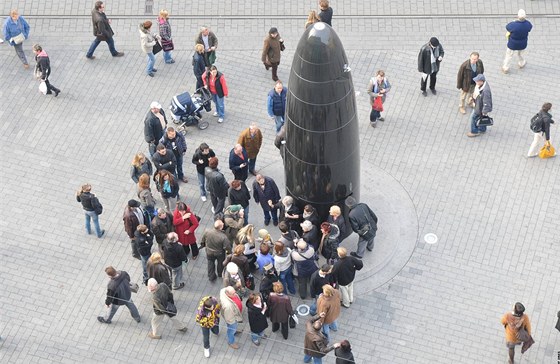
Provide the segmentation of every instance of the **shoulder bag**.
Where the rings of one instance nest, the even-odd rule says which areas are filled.
[[[153,47],[152,53],[154,54],[154,55],[158,53],[163,49],[160,43],[156,40],[156,42],[154,46]]]
[[[476,124],[477,127],[486,126],[493,126],[493,120],[490,116],[486,115],[482,115],[477,119]]]

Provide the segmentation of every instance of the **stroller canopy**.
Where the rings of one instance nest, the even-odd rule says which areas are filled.
[[[191,96],[189,92],[185,92],[176,96],[172,99],[170,108],[172,113],[177,116],[181,116],[188,115],[194,112],[196,108],[192,101]]]

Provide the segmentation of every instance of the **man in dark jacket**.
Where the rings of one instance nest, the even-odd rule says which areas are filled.
[[[164,112],[161,106],[158,102],[155,101],[150,104],[150,110],[147,114],[144,121],[144,135],[145,141],[149,144],[149,148],[150,156],[154,155],[156,151],[156,147],[159,141],[164,135],[164,131],[167,126],[167,120]]]
[[[532,30],[532,25],[526,18],[526,13],[522,8],[518,12],[518,19],[506,25],[507,35],[508,40],[506,54],[502,67],[502,72],[505,74],[509,73],[510,63],[515,53],[517,53],[519,60],[518,64],[519,68],[525,67],[526,63],[524,56],[527,45],[529,32]]]
[[[205,231],[201,239],[201,247],[205,247],[208,264],[207,270],[208,272],[208,277],[211,282],[215,281],[218,277],[222,278],[223,266],[223,262],[227,253],[231,252],[231,243],[223,230],[224,225],[221,220],[215,220],[213,228]],[[215,266],[217,261],[217,267]]]
[[[335,343],[329,347],[328,344],[328,339],[322,332],[322,323],[321,319],[325,316],[324,312],[314,316],[307,321],[306,326],[306,332],[304,342],[304,362],[309,364],[313,358],[315,364],[322,363],[322,358],[329,352],[340,346],[340,343]]]
[[[131,315],[137,323],[141,322],[141,318],[137,308],[131,299],[130,280],[129,274],[125,271],[117,271],[114,267],[110,266],[104,270],[110,279],[107,288],[107,296],[105,302],[108,312],[106,317],[100,316],[97,317],[98,321],[102,323],[111,324],[112,319],[120,306],[125,305],[129,310]]]
[[[317,227],[309,220],[305,220],[304,222],[300,224],[300,225],[302,229],[302,237],[309,245],[313,246],[314,249],[317,250],[319,246],[320,240]]]
[[[311,297],[314,300],[310,307],[310,314],[315,316],[317,308],[317,299],[319,295],[323,292],[322,287],[326,284],[333,286],[334,282],[334,278],[331,273],[332,269],[332,266],[328,264],[324,264],[321,268],[313,273],[310,278],[310,289],[309,287]]]
[[[277,70],[279,64],[281,59],[281,52],[285,49],[283,40],[279,34],[277,27],[271,27],[264,41],[261,59],[264,65],[266,70],[272,68],[272,81],[278,81]]]
[[[132,256],[137,259],[141,259],[135,239],[135,233],[139,224],[145,224],[144,219],[144,214],[140,206],[139,201],[133,199],[128,201],[127,208],[126,206],[123,215],[124,228],[131,241]]]
[[[54,93],[55,98],[62,91],[51,84],[49,79],[51,72],[50,59],[46,52],[42,48],[39,44],[33,44],[33,52],[36,54],[35,59],[37,63],[35,69],[36,73],[40,74],[40,78],[41,82],[45,82],[47,89],[46,94],[50,94]]]
[[[212,211],[214,214],[214,218],[221,217],[225,203],[225,200],[227,196],[229,185],[226,180],[224,176],[218,169],[218,157],[213,157],[209,159],[209,166],[205,170],[205,178],[206,176],[208,191],[211,193]]]
[[[281,197],[277,186],[275,182],[272,178],[263,176],[264,175],[258,173],[253,184],[253,197],[256,203],[260,203],[264,214],[264,223],[267,227],[272,219],[274,225],[278,226],[278,210],[275,206],[279,201]]]
[[[277,81],[273,90],[269,91],[267,102],[267,110],[269,117],[275,121],[276,128],[276,132],[280,134],[281,128],[284,124],[284,120],[286,108],[286,98],[288,89],[284,87],[281,81]]]
[[[164,169],[168,171],[175,176],[177,176],[176,170],[177,162],[176,158],[173,152],[165,147],[161,142],[157,147],[157,152],[152,156],[152,160],[157,171]]]
[[[350,209],[348,216],[353,231],[358,234],[359,238],[357,248],[357,252],[351,252],[350,255],[361,259],[366,251],[364,250],[372,251],[374,247],[374,239],[376,235],[378,219],[374,212],[369,207],[369,206],[363,203],[358,203],[354,197],[350,196],[345,201],[346,206]]]
[[[143,270],[143,282],[146,286],[148,278],[147,267],[147,262],[151,254],[151,249],[153,245],[153,240],[154,236],[147,226],[143,224],[139,224],[135,233],[134,238],[141,258]]]
[[[176,309],[172,292],[165,283],[158,283],[154,278],[150,278],[147,285],[148,291],[152,294],[153,312],[151,323],[151,330],[148,336],[153,339],[161,339],[160,327],[164,317],[168,316],[177,330],[181,332],[187,332],[187,327],[176,318]],[[173,308],[170,307],[169,303],[173,304]],[[169,311],[174,309],[174,311]]]
[[[243,208],[244,221],[244,225],[248,225],[249,207],[249,203],[251,199],[251,196],[245,182],[237,180],[233,180],[229,189],[228,193],[229,201],[230,205],[239,205]]]
[[[363,261],[353,256],[347,256],[347,250],[343,247],[338,247],[337,251],[339,259],[334,265],[331,273],[334,280],[337,284],[342,298],[342,305],[348,308],[351,303],[353,303],[353,283],[356,271],[363,268]]]
[[[444,50],[439,41],[436,37],[432,37],[429,42],[422,47],[418,56],[418,71],[422,74],[421,83],[421,89],[423,96],[427,96],[426,88],[427,84],[427,78],[430,77],[430,83],[429,87],[433,95],[437,94],[435,89],[436,81],[436,77],[442,60],[444,55]]]
[[[213,65],[217,57],[216,55],[216,51],[218,44],[218,40],[215,34],[211,31],[209,27],[205,26],[201,26],[199,35],[195,39],[195,44],[202,44],[204,47],[204,55],[206,67]]]
[[[96,57],[92,55],[101,41],[107,42],[110,51],[113,57],[120,57],[124,56],[124,52],[118,52],[115,48],[113,37],[114,33],[110,25],[110,22],[105,13],[105,5],[103,1],[96,1],[93,9],[91,13],[92,14],[93,34],[96,38],[92,43],[85,57],[92,60]]]
[[[99,216],[102,212],[102,206],[98,199],[95,195],[91,193],[91,188],[92,188],[90,184],[84,184],[76,194],[76,198],[77,202],[81,203],[85,214],[85,222],[86,232],[91,235],[91,220],[93,220],[96,233],[97,237],[99,238],[104,237],[105,231],[100,228],[99,220]]]
[[[183,170],[183,157],[187,150],[187,146],[185,138],[181,133],[177,133],[173,127],[168,127],[164,136],[160,139],[159,143],[164,145],[165,148],[172,151],[176,161],[176,165],[177,177],[187,184],[188,180],[184,175]]]
[[[234,148],[231,149],[229,156],[229,167],[233,174],[235,179],[243,181],[247,181],[246,180],[248,176],[249,164],[249,160],[248,155],[245,149],[240,144],[236,144]]]
[[[293,250],[296,243],[299,241],[300,237],[298,233],[294,230],[291,229],[286,221],[283,221],[279,223],[278,227],[281,233],[281,237],[278,239],[284,246]]]
[[[457,88],[461,91],[460,98],[459,113],[466,114],[465,105],[465,100],[472,108],[475,104],[471,102],[473,92],[476,84],[472,79],[479,74],[484,74],[484,69],[483,62],[479,58],[479,52],[472,52],[469,60],[465,61],[460,67],[457,76]]]
[[[162,245],[164,250],[165,262],[172,270],[172,289],[177,290],[182,288],[186,285],[183,281],[183,275],[182,262],[188,262],[187,256],[181,244],[178,243],[178,236],[175,232],[171,232],[167,234],[166,239]]]
[[[492,102],[492,95],[490,87],[483,74],[479,74],[473,79],[476,84],[473,94],[473,98],[475,101],[475,106],[470,118],[471,131],[467,133],[467,137],[476,137],[486,132],[486,126],[478,126],[477,123],[482,116],[487,116],[488,113],[492,111],[493,107]]]
[[[151,228],[154,235],[156,239],[160,253],[164,252],[162,251],[162,245],[168,233],[174,232],[173,219],[171,215],[166,212],[164,208],[158,208],[157,215],[152,220]]]
[[[548,102],[543,104],[542,108],[536,116],[540,121],[540,130],[533,130],[534,138],[527,155],[530,159],[539,155],[539,151],[542,147],[544,143],[550,141],[550,124],[554,123],[552,116],[549,112],[552,106],[553,105]]]
[[[206,143],[201,143],[193,155],[192,159],[192,163],[196,165],[198,179],[201,199],[204,203],[207,200],[206,195],[206,187],[205,168],[209,166],[209,159],[216,156],[214,152]]]

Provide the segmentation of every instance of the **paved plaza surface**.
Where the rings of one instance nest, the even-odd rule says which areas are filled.
[[[121,214],[127,201],[137,195],[128,170],[134,153],[148,150],[143,138],[143,119],[154,99],[167,107],[173,95],[196,87],[191,65],[193,39],[202,23],[211,26],[219,38],[217,67],[225,74],[230,91],[223,125],[207,114],[210,126],[206,131],[188,130],[185,168],[189,183],[181,185],[181,194],[202,218],[198,238],[211,221],[210,204],[199,199],[195,168],[188,162],[197,145],[206,141],[220,158],[227,179],[232,179],[225,160],[240,131],[256,120],[264,132],[264,143],[256,167],[262,169],[281,160],[273,143],[274,129],[265,112],[266,94],[274,85],[260,61],[262,41],[270,26],[277,26],[286,44],[278,75],[287,82],[291,61],[309,9],[316,9],[316,1],[163,1],[153,4],[153,15],[145,15],[146,1],[108,1],[106,12],[112,21],[117,49],[127,54],[114,60],[103,43],[96,49],[94,62],[84,58],[92,37],[90,14],[93,1],[6,1],[0,3],[0,13],[5,15],[15,6],[31,25],[31,37],[23,46],[31,61],[31,45],[38,41],[52,58],[52,83],[63,90],[58,98],[40,95],[31,70],[24,70],[10,45],[0,44],[0,202],[0,275],[2,282],[0,321],[0,363],[71,363],[132,362],[291,363],[302,362],[304,327],[302,320],[286,342],[275,332],[257,348],[250,342],[248,323],[239,339],[240,350],[228,348],[223,320],[219,338],[211,337],[212,358],[204,359],[201,332],[194,320],[196,306],[203,295],[218,295],[221,284],[207,281],[205,253],[186,267],[187,287],[175,293],[180,319],[188,325],[187,333],[178,333],[166,322],[162,340],[149,340],[151,299],[144,287],[133,298],[144,320],[138,325],[122,307],[110,326],[97,323],[96,316],[103,314],[107,279],[103,269],[108,265],[128,271],[134,281],[141,282],[141,263],[131,257],[129,240],[124,231]],[[471,2],[440,0],[378,2],[373,1],[333,1],[333,26],[345,46],[357,95],[362,159],[387,174],[408,193],[417,217],[417,245],[404,268],[383,286],[369,289],[367,271],[357,273],[361,292],[350,309],[343,309],[333,341],[350,339],[357,363],[507,363],[507,356],[500,318],[517,300],[526,304],[536,343],[523,357],[521,363],[556,363],[560,345],[559,333],[554,328],[560,293],[560,249],[558,209],[559,160],[526,159],[526,153],[532,138],[528,122],[546,100],[553,104],[552,115],[559,116],[560,1],[516,1],[494,0]],[[469,117],[458,113],[457,69],[473,50],[480,52],[493,93],[495,126],[480,138],[466,138]],[[170,10],[175,43],[175,65],[166,65],[158,55],[156,78],[145,76],[146,55],[141,54],[137,23],[154,17],[160,7]],[[514,19],[518,9],[524,7],[534,28],[530,35],[526,67],[521,70],[514,66],[508,76],[499,71],[505,51],[505,24]],[[417,51],[434,35],[446,49],[437,84],[438,95],[420,96]],[[106,209],[99,219],[107,234],[102,240],[84,234],[82,208],[73,198],[76,188],[88,181]],[[385,119],[375,130],[369,126],[369,102],[364,89],[376,69],[384,69],[393,86],[385,105]],[[262,228],[260,208],[251,204],[250,222]],[[424,244],[423,236],[431,231],[440,238],[436,245]],[[380,214],[380,227],[400,223]],[[362,191],[377,182],[362,180]],[[332,352],[323,362],[335,363]],[[553,145],[559,132],[552,126]],[[299,297],[292,297],[293,306],[302,303]],[[363,259],[371,263],[375,250]],[[351,238],[343,245],[353,248]],[[280,235],[271,227],[273,238]]]

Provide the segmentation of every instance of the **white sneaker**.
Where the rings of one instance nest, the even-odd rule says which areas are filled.
[[[212,213],[215,213],[215,210],[213,206],[211,209]]]
[[[216,112],[214,112],[213,115],[214,116],[216,117],[220,115]]]
[[[224,119],[223,118],[219,118],[217,122],[219,123],[223,123]]]
[[[211,357],[210,356],[210,350],[205,348],[204,351],[204,356],[207,358]]]
[[[4,41],[1,37],[0,40],[0,44],[4,43]]]
[[[201,196],[201,200],[204,202],[208,201],[207,200],[206,196]]]

